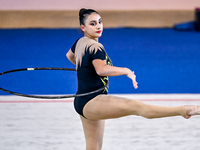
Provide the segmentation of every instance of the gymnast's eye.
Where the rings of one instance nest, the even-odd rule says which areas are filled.
[[[90,22],[90,25],[95,26],[96,24],[96,22]]]
[[[99,24],[102,24],[102,19],[100,19],[99,22]]]

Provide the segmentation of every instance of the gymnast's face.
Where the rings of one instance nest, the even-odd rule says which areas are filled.
[[[100,15],[96,13],[91,13],[93,14],[88,15],[85,20],[85,25],[81,25],[81,28],[84,33],[85,36],[90,38],[93,39],[98,40],[98,38],[102,35],[103,29],[103,25],[102,20]]]

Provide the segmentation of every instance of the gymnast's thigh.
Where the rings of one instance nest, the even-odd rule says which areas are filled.
[[[85,105],[95,97],[99,95],[100,94],[102,94],[102,92],[97,92],[99,93],[96,93],[84,96],[78,97],[75,98],[74,103],[74,107],[77,113],[85,118],[86,118],[83,113],[83,109]]]
[[[132,114],[136,114],[137,108],[138,110],[139,105],[141,105],[141,102],[136,100],[120,97],[109,95],[98,95],[87,103],[84,107],[83,109],[83,113],[86,118],[93,120],[106,119],[117,118],[130,115]]]

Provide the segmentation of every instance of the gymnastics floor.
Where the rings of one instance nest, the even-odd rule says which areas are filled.
[[[51,100],[40,100],[15,96],[0,96],[0,149],[3,150],[81,150],[85,149],[85,142],[81,123],[79,117],[73,107],[73,99],[66,99],[49,101]],[[181,117],[173,117],[158,119],[147,119],[137,116],[122,117],[124,118],[106,120],[104,139],[103,150],[179,150],[200,150],[200,135],[199,116],[195,116],[189,119],[185,119]],[[136,99],[152,104],[169,106],[190,105],[200,105],[200,94],[130,94],[126,95],[117,95]]]

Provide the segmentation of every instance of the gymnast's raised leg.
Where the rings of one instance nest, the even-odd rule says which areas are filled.
[[[130,115],[135,115],[140,116],[151,119],[154,118],[158,118],[176,116],[182,116],[187,119],[191,117],[192,115],[196,115],[199,114],[200,110],[200,106],[197,106],[197,110],[196,111],[196,106],[190,105],[181,106],[175,107],[159,106],[146,104],[146,103],[136,100],[113,96],[111,95],[99,95],[88,102],[85,106],[83,110],[83,113],[86,118],[93,120],[99,120],[104,119],[117,118]]]

